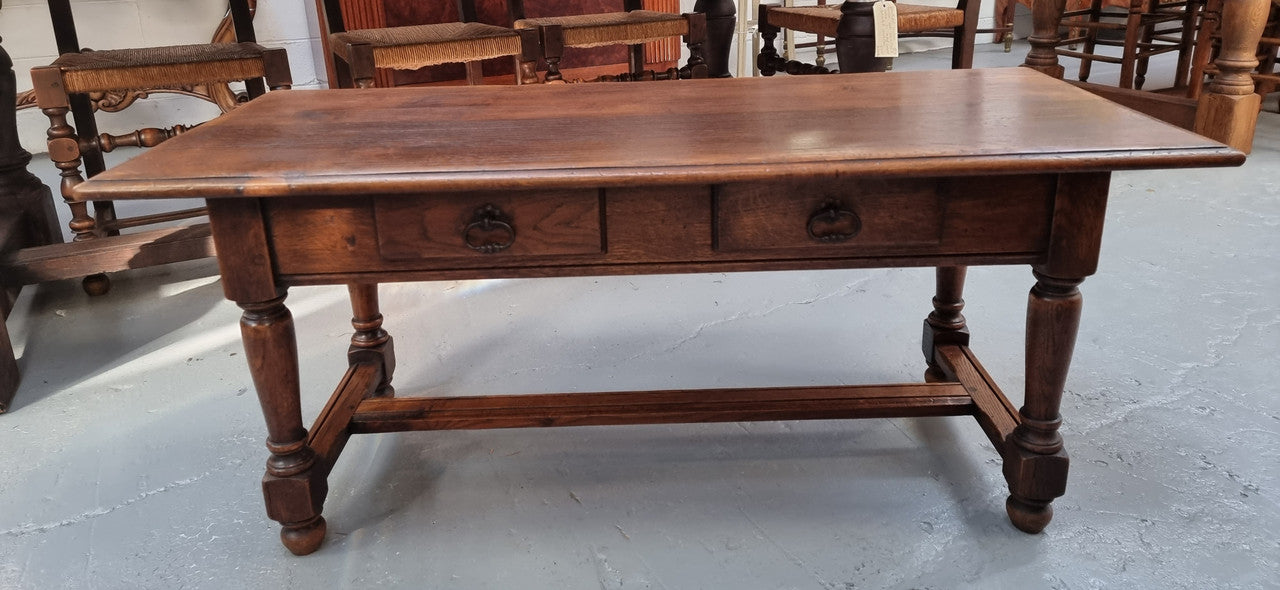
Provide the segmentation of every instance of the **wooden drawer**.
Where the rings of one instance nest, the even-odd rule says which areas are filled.
[[[600,253],[604,250],[601,197],[598,190],[590,189],[529,193],[507,192],[480,192],[401,197],[379,197],[374,200],[374,212],[379,254],[387,260],[455,259],[491,259],[496,263],[516,257],[564,256]]]
[[[715,224],[716,250],[729,253],[768,252],[794,249],[845,251],[852,249],[908,249],[938,245],[941,239],[943,223],[943,191],[939,191],[938,180],[886,180],[800,181],[787,183],[733,184],[721,186],[716,199]]]

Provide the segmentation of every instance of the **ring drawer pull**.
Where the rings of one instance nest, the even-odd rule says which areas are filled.
[[[807,233],[813,239],[824,242],[837,242],[851,239],[858,235],[862,227],[862,223],[858,215],[836,203],[828,203],[811,216],[807,225]]]
[[[472,222],[465,227],[463,234],[464,243],[469,248],[485,254],[491,254],[499,252],[511,246],[516,238],[516,232],[506,215],[498,208],[490,204],[477,209]]]

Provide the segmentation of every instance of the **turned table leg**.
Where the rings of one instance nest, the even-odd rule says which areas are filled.
[[[1023,65],[1060,79],[1064,76],[1064,68],[1059,64],[1056,47],[1060,39],[1059,32],[1059,24],[1066,5],[1066,0],[1034,0],[1032,7],[1033,31],[1027,39],[1031,47]]]
[[[1037,282],[1030,292],[1027,313],[1024,405],[1019,411],[1021,422],[1010,437],[1005,449],[1004,473],[1011,492],[1006,504],[1008,515],[1016,528],[1031,533],[1041,532],[1053,517],[1051,501],[1065,493],[1069,462],[1058,429],[1061,423],[1059,409],[1079,324],[1082,300],[1078,287],[1083,278],[1055,278],[1036,272]]]
[[[382,327],[383,317],[379,310],[378,284],[372,284],[350,284],[348,288],[353,312],[352,325],[355,330],[348,353],[350,365],[368,361],[372,355],[374,361],[383,364],[383,377],[373,397],[394,397],[394,388],[390,385],[395,366],[393,339]]]
[[[1061,175],[1057,187],[1049,248],[1042,263],[1033,266],[1036,282],[1029,294],[1026,323],[1024,404],[1019,410],[1019,423],[1003,444],[1003,472],[1010,489],[1006,509],[1013,524],[1025,533],[1041,532],[1053,517],[1051,502],[1065,493],[1069,462],[1058,430],[1061,423],[1059,411],[1081,316],[1082,299],[1078,286],[1097,269],[1110,174]]]
[[[307,434],[301,417],[297,344],[292,316],[284,303],[285,295],[262,302],[238,302],[244,310],[241,322],[242,337],[249,366],[268,429],[267,446],[270,452],[263,484],[268,516],[282,524],[281,538],[284,545],[295,555],[310,554],[320,547],[327,528],[321,513],[327,492],[327,481],[317,463],[316,453],[306,444]]]
[[[958,266],[956,267],[937,267],[936,272],[936,289],[932,303],[934,309],[924,321],[924,332],[922,342],[923,351],[928,368],[925,373],[925,382],[941,382],[949,379],[936,361],[935,346],[942,344],[954,344],[967,346],[969,341],[969,332],[962,312],[964,305],[962,294],[968,267]]]
[[[884,72],[888,70],[892,62],[892,58],[880,58],[875,56],[875,30],[872,3],[846,0],[840,6],[841,16],[838,23],[835,44],[840,73]]]

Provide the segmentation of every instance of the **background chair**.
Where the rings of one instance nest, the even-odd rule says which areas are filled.
[[[870,51],[874,41],[871,37],[871,4],[847,1],[842,4],[796,7],[761,5],[759,21],[763,45],[757,58],[757,64],[762,75],[769,76],[781,70],[789,74],[828,73],[832,71],[822,65],[808,64],[786,59],[779,55],[774,45],[777,35],[783,30],[798,31],[835,39],[840,72],[881,71],[888,67],[889,59],[876,59]],[[980,0],[959,0],[954,8],[896,3],[899,37],[920,37],[931,36],[948,37],[953,40],[952,69],[971,68]],[[872,43],[864,48],[858,44]]]
[[[522,0],[508,0],[508,5],[514,19],[514,25],[517,30],[539,29],[548,68],[547,81],[563,80],[558,65],[564,48],[585,48],[615,45],[627,45],[629,49],[628,74],[624,76],[603,76],[598,80],[626,80],[700,78],[707,78],[707,67],[702,54],[702,47],[707,35],[705,14],[679,14],[642,10],[640,0],[623,0],[622,12],[526,18]],[[683,37],[690,52],[689,60],[684,68],[672,68],[666,72],[645,72],[645,43],[674,37]]]
[[[264,93],[266,88],[288,88],[291,84],[287,55],[283,49],[268,49],[254,43],[250,0],[230,0],[230,10],[236,42],[97,51],[79,50],[69,0],[48,0],[61,55],[51,65],[31,69],[36,104],[50,119],[48,150],[62,177],[61,192],[73,215],[69,225],[77,243],[119,235],[126,229],[202,216],[203,208],[118,219],[113,202],[94,201],[92,216],[87,203],[70,200],[75,185],[105,169],[102,154],[121,146],[150,147],[184,131],[189,127],[147,128],[123,135],[98,134],[94,111],[101,105],[131,101],[159,88],[190,95],[194,87],[244,80],[247,100]],[[194,231],[189,240],[172,240],[173,232],[159,229],[160,233],[134,235],[124,249],[86,250],[72,268],[100,268],[84,279],[85,290],[92,294],[103,294],[110,287],[104,271],[138,267],[143,262],[171,262],[210,255],[209,241]],[[139,259],[137,250],[146,245],[149,253]],[[68,121],[68,114],[73,115],[75,126]]]
[[[1057,55],[1080,58],[1078,80],[1087,82],[1094,61],[1121,65],[1118,87],[1138,89],[1143,87],[1150,57],[1177,51],[1178,58],[1173,88],[1187,87],[1189,67],[1201,3],[1197,0],[1130,0],[1127,10],[1119,11],[1108,8],[1102,0],[1092,0],[1086,9],[1064,11],[1061,21],[1063,27],[1074,33],[1058,42]],[[1099,46],[1122,48],[1119,56],[1097,51]],[[1123,33],[1122,39],[1113,39],[1106,36],[1107,30]]]
[[[331,48],[339,87],[374,87],[376,68],[414,70],[429,66],[451,63],[466,63],[466,79],[469,84],[483,84],[482,60],[509,57],[516,61],[515,78],[517,84],[538,83],[536,67],[541,54],[538,32],[534,30],[525,31],[478,22],[475,0],[458,0],[458,22],[364,29],[346,31],[339,0],[325,0],[325,10]]]

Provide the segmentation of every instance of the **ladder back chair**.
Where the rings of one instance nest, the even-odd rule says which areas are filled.
[[[230,14],[236,42],[93,51],[80,50],[69,0],[49,0],[49,7],[61,55],[50,65],[31,69],[36,104],[50,119],[48,151],[62,178],[61,191],[73,215],[68,225],[76,242],[120,235],[121,230],[201,216],[206,210],[199,208],[119,219],[112,201],[94,201],[91,216],[88,203],[70,200],[74,186],[106,169],[102,155],[122,146],[151,147],[191,127],[179,125],[169,128],[146,128],[122,135],[99,134],[93,112],[99,108],[117,110],[124,107],[112,101],[128,103],[156,90],[198,95],[192,88],[244,81],[247,87],[243,101],[263,94],[268,86],[274,89],[288,88],[292,84],[287,55],[283,49],[268,49],[256,43],[252,22],[254,7],[249,0],[230,0]],[[84,278],[84,289],[91,294],[105,293],[110,287],[105,274],[97,273]],[[225,109],[231,107],[243,97],[229,97],[223,102],[211,90],[208,97]],[[177,261],[171,257],[160,256],[158,260]],[[67,120],[70,113],[74,126]]]
[[[1142,89],[1151,57],[1176,51],[1178,55],[1173,88],[1186,88],[1202,0],[1130,0],[1125,10],[1108,9],[1105,0],[1092,0],[1088,7],[1064,12],[1060,23],[1070,32],[1080,31],[1059,41],[1056,50],[1059,56],[1072,57],[1080,59],[1078,80],[1088,81],[1094,61],[1120,65],[1118,87],[1128,89]],[[1098,46],[1120,48],[1120,55],[1114,55],[1098,52]],[[1122,39],[1110,39],[1100,33],[1114,31],[1123,33]]]
[[[483,84],[481,61],[511,56],[516,62],[516,84],[538,83],[536,66],[542,54],[538,32],[534,30],[522,30],[478,22],[475,0],[458,0],[458,22],[363,29],[346,31],[339,0],[325,0],[324,7],[330,42],[339,87],[371,87],[375,85],[375,70],[379,68],[413,70],[429,66],[452,63],[466,63],[466,79],[469,84]]]
[[[833,73],[831,69],[819,64],[810,64],[784,58],[773,45],[781,30],[797,31],[834,39],[840,72],[883,71],[889,67],[891,58],[873,58],[874,41],[872,19],[872,3],[847,0],[843,3],[814,6],[799,6],[761,5],[758,22],[763,44],[757,57],[757,65],[762,75],[770,76],[780,71],[792,74]],[[954,7],[921,5],[896,2],[898,37],[944,37],[953,39],[952,69],[966,69],[971,68],[980,0],[959,0]]]

